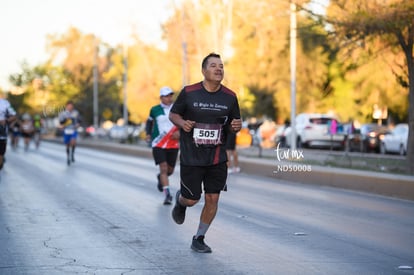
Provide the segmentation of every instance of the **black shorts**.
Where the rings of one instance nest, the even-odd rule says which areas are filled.
[[[229,133],[227,137],[226,144],[226,150],[235,150],[236,148],[236,134],[234,133]]]
[[[194,200],[198,200],[201,198],[202,188],[203,184],[205,194],[206,193],[219,193],[222,191],[227,191],[227,187],[226,183],[227,179],[227,165],[225,161],[216,165],[206,166],[191,166],[181,165],[180,168],[181,186],[180,190],[182,196],[188,199]]]
[[[168,165],[172,167],[175,167],[177,159],[179,149],[165,149],[157,147],[153,147],[152,150],[153,157],[156,165],[157,165],[163,162],[167,162]]]
[[[4,155],[6,151],[7,143],[7,139],[0,139],[0,155],[3,156],[4,156]]]
[[[4,138],[2,139],[7,139],[8,133],[8,129],[6,125],[1,125],[0,123],[0,137]]]
[[[22,137],[27,138],[32,138],[33,137],[33,133],[26,133],[22,132],[21,135]]]

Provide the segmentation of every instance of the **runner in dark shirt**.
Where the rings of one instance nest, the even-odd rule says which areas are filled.
[[[235,118],[240,118],[240,113],[237,99],[235,93],[222,85],[218,91],[214,93],[208,92],[203,86],[202,82],[199,83],[185,87],[178,97],[171,111],[172,113],[182,114],[182,119],[196,121],[192,131],[188,132],[181,130],[182,137],[180,141],[181,155],[180,164],[194,166],[207,166],[222,163],[227,161],[225,142],[228,131],[231,131],[229,122]]]
[[[204,58],[202,64],[203,81],[198,83],[187,86],[181,91],[172,108],[169,116],[171,120],[180,130],[180,167],[181,187],[176,196],[176,203],[173,209],[172,214],[174,221],[178,224],[184,223],[186,207],[194,206],[200,199],[204,190],[205,203],[201,213],[200,222],[197,232],[193,238],[191,249],[201,253],[211,253],[211,248],[204,243],[204,237],[217,212],[219,196],[221,191],[226,190],[227,170],[226,137],[229,132],[238,132],[241,128],[240,110],[236,94],[228,88],[220,84],[224,76],[223,64],[219,55],[212,53]]]

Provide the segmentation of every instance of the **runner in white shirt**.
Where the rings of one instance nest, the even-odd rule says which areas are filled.
[[[6,151],[8,134],[8,130],[9,124],[15,121],[16,121],[17,117],[16,116],[16,112],[10,104],[9,101],[3,98],[0,98],[0,171],[3,167],[4,161],[4,156]]]
[[[148,117],[146,125],[147,141],[151,142],[153,156],[154,158],[155,164],[159,166],[159,172],[157,176],[158,182],[157,186],[159,191],[165,194],[164,204],[167,205],[171,204],[172,200],[169,187],[169,176],[173,174],[178,154],[179,142],[179,133],[178,129],[169,119],[169,113],[173,103],[173,92],[171,88],[167,87],[160,88],[160,104],[156,105],[151,108],[149,117]]]
[[[63,129],[63,141],[66,146],[67,164],[69,165],[75,161],[74,157],[76,145],[77,138],[78,132],[77,134],[77,129],[80,125],[80,116],[78,111],[74,107],[74,103],[71,101],[67,101],[66,107],[64,111],[60,113],[59,117],[59,121]]]

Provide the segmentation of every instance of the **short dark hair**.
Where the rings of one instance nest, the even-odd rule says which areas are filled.
[[[206,69],[207,67],[207,63],[209,58],[212,57],[217,58],[221,58],[219,54],[213,52],[209,54],[205,57],[204,58],[202,61],[202,69]]]

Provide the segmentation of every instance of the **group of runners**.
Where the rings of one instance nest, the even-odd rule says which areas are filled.
[[[30,145],[33,140],[36,149],[38,149],[40,145],[42,130],[44,125],[43,120],[40,115],[36,114],[33,116],[28,113],[24,113],[23,115],[17,116],[15,120],[9,125],[10,131],[10,140],[11,145],[14,150],[18,147],[20,139],[23,139],[24,146],[24,150],[28,151]]]
[[[10,138],[10,144],[13,150],[17,149],[22,140],[24,148],[24,151],[28,151],[32,142],[37,150],[39,148],[42,134],[44,130],[44,119],[38,114],[32,115],[28,113],[18,114],[8,100],[4,98],[0,98],[0,171],[3,167],[5,154],[9,138]],[[74,109],[74,105],[72,101],[67,101],[65,108],[59,115],[59,125],[63,130],[63,138],[66,148],[67,164],[69,165],[75,161],[74,155],[75,151],[77,135],[77,129],[80,124],[80,119],[79,112]]]
[[[242,123],[237,95],[221,83],[224,77],[224,66],[220,56],[215,53],[211,53],[202,59],[201,70],[204,77],[202,81],[186,86],[180,91],[175,101],[173,99],[174,92],[170,87],[164,87],[160,89],[160,104],[152,107],[146,124],[147,140],[151,145],[155,164],[159,166],[159,171],[157,175],[157,189],[165,195],[163,203],[169,205],[176,201],[171,214],[176,224],[183,224],[187,208],[194,206],[199,202],[204,192],[204,204],[200,216],[199,224],[191,242],[191,249],[200,253],[212,253],[211,249],[204,241],[205,235],[217,213],[220,193],[227,190],[227,179],[229,171],[229,147],[234,150],[235,143],[234,136],[242,128]],[[2,167],[7,140],[7,126],[11,125],[14,136],[15,130],[20,131],[24,139],[33,137],[36,132],[36,121],[29,115],[23,115],[21,120],[18,119],[16,113],[7,100],[3,99],[0,102],[0,167]],[[59,122],[63,130],[63,141],[65,142],[67,166],[75,161],[75,153],[77,134],[77,129],[81,123],[79,113],[74,107],[73,102],[69,101],[59,116]],[[174,171],[178,155],[180,160],[180,187],[173,198],[170,189],[169,178]]]
[[[4,98],[0,98],[0,170],[2,169],[5,161],[4,155],[5,155],[8,142],[10,135],[10,142],[13,149],[18,147],[20,138],[22,138],[24,143],[24,149],[26,152],[29,148],[31,141],[34,140],[36,148],[38,148],[40,143],[40,139],[43,122],[39,114],[33,116],[28,113],[20,114],[19,116],[8,100]]]

